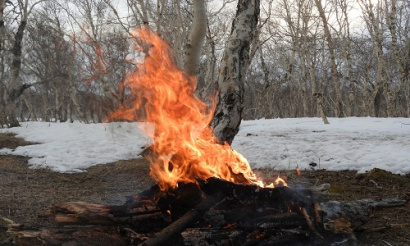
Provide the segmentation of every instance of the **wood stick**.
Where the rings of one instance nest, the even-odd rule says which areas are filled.
[[[322,237],[317,231],[313,225],[312,221],[309,216],[305,208],[303,206],[301,209],[302,214],[304,217],[311,232],[312,232],[319,238],[323,239],[323,235]]]
[[[320,210],[320,206],[319,204],[315,202],[313,205],[314,216],[314,220],[316,224],[316,225],[320,225],[321,223],[321,218],[319,210]]]
[[[302,214],[304,217],[310,230],[312,231],[316,231],[315,230],[313,226],[313,224],[305,208],[302,207],[301,210]]]
[[[143,242],[140,246],[150,246],[165,245],[168,240],[178,233],[180,233],[184,230],[191,224],[195,222],[199,217],[207,211],[213,206],[223,200],[225,194],[219,192],[214,194],[207,197],[193,209],[184,214],[184,215],[173,223],[154,235],[154,237],[152,237]]]

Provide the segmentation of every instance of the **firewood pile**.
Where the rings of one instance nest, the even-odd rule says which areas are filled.
[[[327,201],[323,191],[327,186],[308,188],[290,188],[285,186],[265,189],[255,185],[236,184],[215,178],[211,178],[205,181],[199,179],[197,184],[180,184],[176,189],[165,192],[154,186],[138,195],[129,197],[127,202],[120,206],[109,206],[80,202],[68,202],[55,205],[49,209],[45,215],[54,225],[49,228],[29,228],[19,225],[10,226],[9,231],[18,245],[172,245],[355,245],[354,229],[363,224],[371,211],[380,207],[403,206],[407,201],[399,199],[373,200],[361,200],[349,202]]]

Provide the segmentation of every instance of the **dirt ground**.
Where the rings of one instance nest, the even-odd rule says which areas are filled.
[[[149,164],[143,159],[120,161],[114,163],[94,166],[81,173],[63,174],[44,169],[33,169],[28,166],[28,158],[18,156],[0,155],[0,245],[12,245],[11,238],[6,232],[8,222],[1,218],[9,219],[17,223],[39,228],[48,225],[48,221],[39,217],[50,205],[61,202],[74,201],[82,201],[102,204],[117,205],[124,204],[126,196],[137,194],[153,185],[154,181],[149,176]],[[297,179],[301,179],[308,185],[319,185],[325,183],[331,184],[330,193],[330,200],[354,200],[368,198],[385,198],[400,197],[410,201],[410,174],[403,176],[395,175],[382,170],[374,170],[368,173],[359,175],[353,171],[344,171],[334,172],[322,170],[302,170],[300,178],[292,172],[281,173],[286,175],[290,185]],[[410,206],[407,202],[407,206],[373,211],[366,223],[355,232],[360,245],[410,245]],[[13,134],[0,134],[0,148],[15,148],[22,145],[32,144],[21,139],[15,138]],[[254,170],[262,177],[276,177],[280,172],[269,169]]]

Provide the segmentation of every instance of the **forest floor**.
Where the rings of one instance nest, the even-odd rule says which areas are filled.
[[[70,201],[80,201],[111,205],[122,205],[125,201],[125,197],[139,193],[155,184],[149,176],[149,163],[143,159],[120,161],[114,163],[94,166],[81,173],[61,173],[53,172],[47,169],[33,169],[28,166],[28,158],[24,157],[0,154],[0,245],[12,245],[10,236],[6,234],[7,224],[2,218],[7,218],[17,223],[40,228],[49,225],[46,219],[39,217],[51,204]],[[301,171],[301,177],[297,177],[293,172],[288,171],[281,173],[286,175],[290,184],[298,178],[311,185],[330,184],[330,200],[355,200],[367,198],[385,198],[400,197],[410,201],[410,174],[403,176],[396,175],[379,169],[363,174],[358,174],[354,171],[341,171],[309,170]],[[373,211],[366,223],[360,228],[355,233],[360,245],[410,245],[410,207],[408,202],[405,207],[387,208]],[[0,148],[15,148],[22,145],[33,144],[17,138],[12,134],[0,134]],[[278,171],[269,169],[257,169],[256,173],[263,177],[274,177],[278,176]]]

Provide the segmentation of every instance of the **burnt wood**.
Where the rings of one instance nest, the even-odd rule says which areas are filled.
[[[128,197],[127,202],[120,206],[110,206],[81,202],[70,202],[54,205],[43,215],[51,221],[53,226],[46,228],[28,228],[18,225],[10,226],[9,231],[18,245],[124,245],[243,245],[328,245],[335,242],[345,242],[339,245],[355,245],[355,240],[353,231],[365,222],[372,210],[386,207],[406,205],[406,201],[398,198],[381,200],[363,200],[346,202],[338,201],[324,201],[319,199],[314,189],[292,189],[288,187],[264,188],[253,185],[236,184],[215,178],[205,180],[198,180],[198,184],[179,184],[177,189],[166,192],[162,191],[156,186],[135,196]]]

